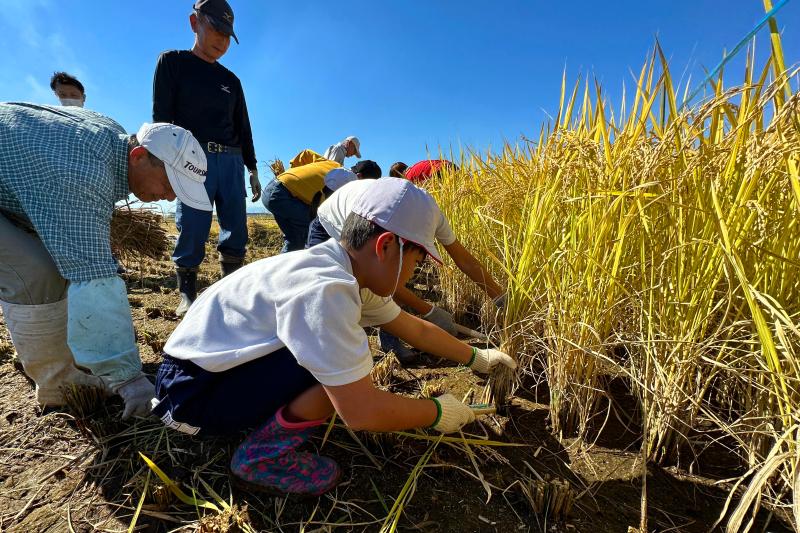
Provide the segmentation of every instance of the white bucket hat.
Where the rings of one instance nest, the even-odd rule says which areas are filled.
[[[167,176],[172,187],[178,199],[183,203],[193,208],[205,211],[212,211],[212,206],[204,186],[207,170],[206,156],[198,142],[188,130],[168,123],[146,123],[141,126],[136,136],[139,144],[164,163]]]
[[[347,183],[358,179],[357,175],[348,169],[342,168],[334,168],[327,173],[324,178],[324,183],[331,191],[335,191]]]
[[[364,218],[404,239],[421,247],[435,260],[441,264],[442,260],[434,244],[436,229],[442,218],[442,214],[434,198],[427,192],[417,187],[407,180],[400,178],[384,177],[377,180],[356,199],[352,212]]]
[[[360,159],[361,158],[360,147],[360,142],[358,138],[354,136],[349,136],[345,138],[345,141],[352,141],[355,147],[356,152],[355,156]]]

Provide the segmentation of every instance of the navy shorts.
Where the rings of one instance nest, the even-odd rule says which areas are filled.
[[[166,425],[184,433],[206,435],[227,435],[254,428],[264,424],[278,409],[318,383],[311,373],[299,365],[291,352],[285,347],[275,352],[222,372],[209,372],[190,361],[174,358],[166,354],[158,370],[156,380],[156,395],[158,402],[153,411]]]

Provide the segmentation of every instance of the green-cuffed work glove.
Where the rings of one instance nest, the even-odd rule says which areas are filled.
[[[436,421],[429,427],[443,433],[451,433],[457,431],[465,425],[475,420],[475,415],[471,408],[458,400],[450,394],[445,394],[434,398],[430,399],[436,403],[438,413]]]
[[[125,382],[114,389],[114,391],[121,396],[124,402],[124,410],[121,418],[125,420],[133,416],[142,417],[150,416],[151,410],[151,402],[155,395],[155,387],[144,374],[142,374],[134,378]]]
[[[490,372],[497,364],[502,364],[511,369],[515,369],[517,365],[513,358],[507,354],[495,349],[478,349],[473,347],[473,353],[471,361],[467,365],[476,372],[485,374]]]
[[[423,316],[424,319],[436,325],[451,335],[455,336],[457,332],[454,320],[452,314],[451,314],[444,310],[433,305],[432,308],[428,313]]]

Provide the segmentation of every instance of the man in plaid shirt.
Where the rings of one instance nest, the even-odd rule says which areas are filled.
[[[205,190],[206,158],[200,146],[188,130],[169,124],[144,124],[136,135],[128,135],[119,124],[101,114],[76,107],[64,108],[21,103],[0,103],[0,307],[25,373],[35,382],[37,399],[41,405],[57,406],[64,403],[62,387],[71,384],[101,386],[121,396],[125,403],[123,417],[148,414],[155,389],[142,371],[124,282],[116,274],[117,266],[110,249],[110,223],[115,203],[128,197],[130,191],[142,201],[173,200],[177,197],[194,208],[212,210]]]

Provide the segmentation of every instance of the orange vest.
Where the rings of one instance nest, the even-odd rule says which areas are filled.
[[[293,196],[310,205],[316,193],[320,192],[324,186],[324,177],[330,170],[340,167],[339,163],[327,159],[312,150],[307,149],[296,155],[290,162],[290,169],[276,177],[289,191]]]

